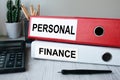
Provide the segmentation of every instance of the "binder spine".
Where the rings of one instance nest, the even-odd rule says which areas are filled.
[[[115,47],[120,48],[120,19],[116,19],[100,18],[92,18],[74,17],[51,17],[53,16],[49,17],[42,16],[40,17],[31,17],[29,27],[29,32],[28,37],[31,39],[36,39],[40,40],[53,41],[69,43],[81,44],[92,45],[108,47]]]
[[[120,53],[119,55],[120,49],[118,48],[102,47],[98,46],[94,46],[82,45],[75,44],[59,43],[54,42],[40,41],[33,41],[31,47],[31,55],[33,58],[46,59],[51,60],[66,61],[74,62],[89,63],[98,64],[113,65],[118,65],[118,66],[120,65],[120,61],[118,61],[120,58]]]

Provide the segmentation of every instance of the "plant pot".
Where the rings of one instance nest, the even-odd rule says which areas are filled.
[[[14,38],[19,38],[21,34],[21,30],[22,26],[21,28],[21,22],[17,22],[19,23],[5,23],[7,32],[9,38],[16,39]]]

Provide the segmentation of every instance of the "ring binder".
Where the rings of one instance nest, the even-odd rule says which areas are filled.
[[[76,62],[89,63],[98,64],[111,65],[115,65],[120,66],[120,60],[119,62],[120,56],[120,49],[118,48],[105,47],[95,46],[82,45],[76,44],[60,43],[56,42],[40,41],[33,41],[31,45],[31,56],[34,58],[43,59],[54,60],[63,61]]]
[[[70,43],[80,44],[93,45],[99,46],[112,47],[119,47],[120,49],[120,19],[101,18],[97,18],[79,17],[67,17],[49,16],[44,16],[34,17],[34,16],[30,18],[29,30],[28,37],[31,39],[43,40],[50,41]]]

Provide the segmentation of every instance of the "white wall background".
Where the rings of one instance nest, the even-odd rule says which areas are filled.
[[[90,17],[94,17],[115,18],[120,18],[120,0],[21,0],[22,3],[29,9],[30,4],[33,4],[37,9],[37,4],[40,3],[41,7],[41,15],[59,16],[73,16]],[[0,35],[6,35],[6,31],[4,23],[5,23],[6,19],[6,4],[7,0],[0,0]]]

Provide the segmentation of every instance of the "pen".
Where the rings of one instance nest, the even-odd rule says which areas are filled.
[[[22,3],[21,7],[24,14],[27,19],[28,21],[30,17],[30,16],[27,10],[23,4]]]
[[[66,69],[62,70],[60,70],[62,71],[57,73],[61,73],[65,75],[70,74],[94,74],[107,73],[112,73],[112,71],[110,70],[93,70],[81,69],[69,70],[64,70]]]
[[[31,6],[30,4],[30,11],[32,17],[33,15],[34,9],[32,4]]]
[[[38,8],[37,13],[38,17],[40,14],[40,4],[38,4]]]

